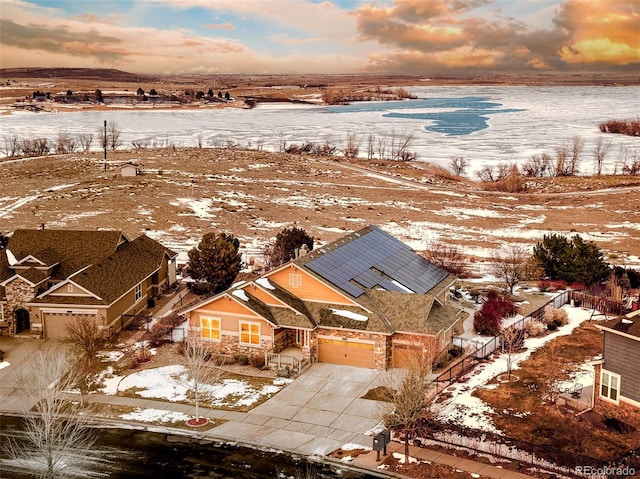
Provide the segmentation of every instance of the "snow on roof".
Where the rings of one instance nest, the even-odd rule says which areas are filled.
[[[245,301],[249,301],[249,299],[244,290],[234,290],[231,294]]]
[[[18,263],[17,259],[16,258],[11,251],[7,248],[6,251],[7,259],[10,266],[12,266]]]
[[[331,312],[336,315],[341,316],[358,321],[367,321],[368,317],[360,314],[349,311],[336,309],[331,309]]]
[[[260,278],[255,281],[258,285],[259,285],[267,289],[273,290],[276,288],[269,282],[268,278]]]

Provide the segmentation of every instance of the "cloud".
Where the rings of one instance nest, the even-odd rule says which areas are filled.
[[[636,0],[569,0],[556,9],[554,21],[550,28],[535,27],[517,19],[500,15],[500,9],[487,10],[490,0],[393,0],[390,6],[363,5],[353,13],[360,40],[374,41],[384,48],[370,56],[370,70],[397,73],[434,73],[443,70],[465,72],[492,70],[500,72],[573,69],[578,66],[614,67],[640,63],[640,3]],[[549,11],[549,5],[542,5],[545,11]]]
[[[274,42],[289,45],[298,45],[308,43],[320,43],[328,41],[326,38],[293,38],[286,34],[278,34],[272,35],[268,38]]]
[[[618,65],[640,64],[640,2],[633,0],[599,1],[569,0],[563,6],[557,19],[558,26],[570,32],[570,38],[559,48],[558,53],[561,59],[568,64],[579,64],[606,63]]]
[[[232,31],[236,29],[232,24],[228,23],[223,23],[225,24],[206,24],[202,25],[206,28],[213,29],[219,29],[228,30]]]

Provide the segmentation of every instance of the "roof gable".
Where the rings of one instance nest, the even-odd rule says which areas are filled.
[[[304,267],[343,291],[356,298],[364,294],[365,290],[373,288],[381,288],[387,291],[423,293],[428,293],[449,276],[448,272],[431,263],[413,251],[409,246],[375,226],[369,226],[297,260],[304,265]]]

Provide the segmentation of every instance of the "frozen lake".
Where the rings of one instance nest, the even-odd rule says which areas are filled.
[[[61,133],[71,134],[94,133],[94,149],[99,149],[97,134],[105,121],[115,121],[122,130],[122,148],[131,148],[131,141],[143,140],[158,144],[191,147],[201,142],[203,146],[225,146],[230,142],[246,147],[277,151],[282,143],[328,142],[340,148],[349,134],[356,134],[361,141],[360,155],[366,155],[366,141],[370,134],[377,139],[413,135],[415,140],[409,150],[417,153],[418,159],[446,167],[452,157],[463,157],[471,161],[470,171],[502,162],[524,163],[534,154],[549,153],[578,136],[584,140],[580,173],[593,173],[593,148],[599,137],[612,141],[603,172],[611,173],[618,157],[640,153],[639,139],[617,135],[605,135],[598,130],[598,123],[610,119],[637,118],[640,114],[640,86],[610,87],[601,86],[551,87],[458,86],[454,87],[408,87],[419,99],[399,102],[370,102],[333,107],[283,104],[262,104],[253,109],[179,110],[124,110],[59,113],[16,112],[1,117],[1,137],[46,137],[53,140]]]

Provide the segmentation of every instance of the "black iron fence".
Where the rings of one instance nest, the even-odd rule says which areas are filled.
[[[465,356],[452,364],[446,369],[439,373],[435,381],[436,390],[436,394],[444,390],[447,386],[472,369],[475,363],[485,359],[492,353],[500,347],[501,341],[501,336],[496,336],[488,339],[471,351]],[[514,327],[522,330],[529,321],[541,319],[544,315],[544,311],[546,307],[551,306],[558,308],[570,302],[570,291],[565,291],[555,296],[542,306],[526,316],[513,323],[510,327]]]

